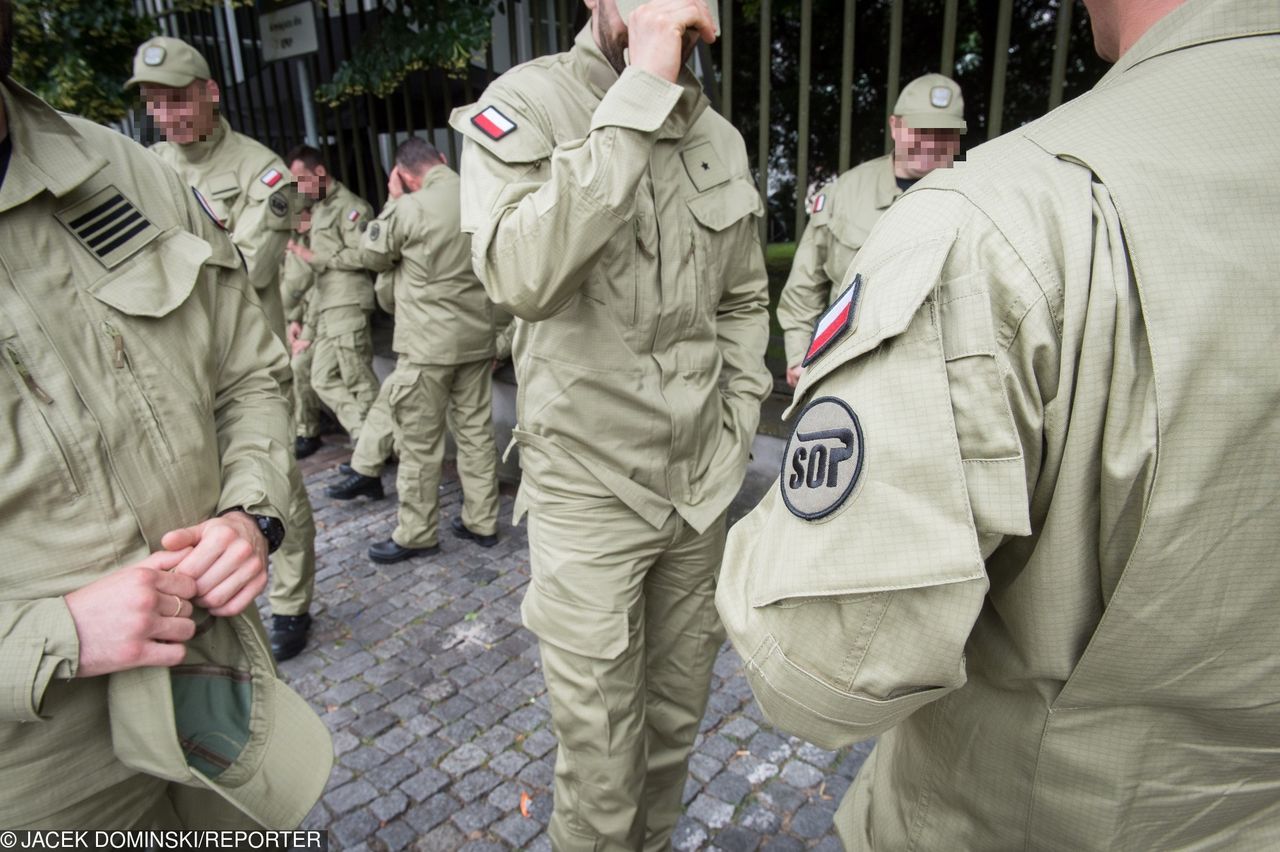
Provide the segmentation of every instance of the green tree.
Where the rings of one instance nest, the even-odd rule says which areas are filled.
[[[133,55],[138,45],[152,34],[155,22],[137,14],[131,0],[14,0],[14,57],[13,78],[32,90],[56,108],[81,115],[98,122],[116,121],[125,115],[132,101],[123,84],[129,75]]]
[[[363,93],[385,98],[394,92],[411,72],[431,68],[441,68],[447,73],[462,74],[466,72],[471,56],[483,50],[489,43],[494,0],[399,0],[384,11],[373,27],[363,34],[355,51],[334,72],[330,81],[318,87],[316,97],[333,107]]]

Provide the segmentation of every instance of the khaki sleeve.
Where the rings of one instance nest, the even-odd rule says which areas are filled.
[[[66,679],[74,676],[79,656],[78,638],[73,620],[63,598],[0,602],[0,691],[0,723],[40,721],[44,694],[52,679]]]
[[[400,251],[403,238],[397,225],[398,218],[396,212],[399,208],[398,199],[390,199],[377,218],[370,222],[361,234],[359,256],[364,268],[381,274],[393,268],[400,261]]]
[[[955,228],[967,228],[965,202],[953,200],[928,206],[918,197],[878,230],[855,262],[862,293],[849,328],[810,366],[796,391],[796,427],[784,451],[782,475],[756,509],[730,532],[717,593],[717,606],[763,710],[777,726],[831,749],[876,735],[966,682],[964,649],[989,587],[983,559],[1008,537],[1028,534],[1032,474],[1021,447],[1036,442],[1041,428],[1033,357],[1055,334],[1052,320],[1043,309],[1023,315],[1010,334],[996,334],[993,318],[1006,316],[1005,294],[1016,289],[1015,305],[1035,304],[1036,283],[1011,251],[994,259],[976,247],[999,241],[990,234],[958,245]],[[993,267],[1018,280],[1009,286],[991,284]]]
[[[361,199],[355,199],[354,203],[344,211],[338,222],[333,226],[332,233],[326,234],[325,248],[316,252],[311,265],[318,272],[328,269],[351,271],[358,271],[366,269],[363,259],[361,247],[363,235],[372,217],[372,208]]]
[[[232,239],[244,257],[250,283],[258,291],[277,283],[290,232],[279,224],[289,220],[288,204],[272,200],[273,190],[256,178],[247,191],[247,203],[235,222]],[[282,174],[289,174],[282,162],[273,166]]]
[[[783,333],[787,367],[795,367],[801,364],[812,337],[815,322],[829,303],[832,284],[824,270],[830,234],[824,213],[820,220],[817,216],[808,224],[796,249],[791,269],[779,299],[776,318]]]
[[[473,265],[494,304],[523,319],[534,321],[553,316],[575,296],[612,235],[631,221],[638,183],[647,169],[655,135],[679,99],[681,87],[630,66],[596,107],[587,137],[556,146],[547,160],[532,162],[522,155],[513,157],[517,136],[538,134],[531,110],[522,111],[503,103],[503,113],[513,113],[518,129],[495,143],[475,128],[463,110],[455,113],[451,125],[466,137],[462,166],[463,230],[472,233]],[[478,113],[494,100],[488,95],[473,110]]]
[[[512,319],[496,331],[495,338],[495,359],[500,361],[511,360],[513,342],[516,329],[517,319]]]
[[[314,284],[315,272],[295,254],[287,251],[283,260],[281,278],[281,293],[286,319],[291,322],[302,322],[305,317],[307,299]]]

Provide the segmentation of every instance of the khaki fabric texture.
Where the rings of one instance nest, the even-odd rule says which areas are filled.
[[[777,318],[783,332],[787,366],[792,367],[800,365],[810,344],[817,319],[851,282],[845,275],[853,258],[885,211],[902,193],[895,180],[892,155],[885,155],[853,168],[822,189],[823,208],[811,215],[795,253],[792,267],[779,299]]]
[[[383,382],[376,398],[366,415],[359,439],[354,446],[350,464],[355,471],[366,476],[380,476],[386,464],[387,459],[395,449],[394,430],[389,401],[391,387],[387,382]]]
[[[331,410],[353,441],[357,441],[366,415],[377,396],[379,385],[372,367],[373,352],[368,312],[357,306],[348,305],[329,308],[320,313],[313,349],[314,354],[311,366],[311,387],[316,397]]]
[[[1280,263],[1280,174],[1256,168],[1280,135],[1280,113],[1258,111],[1280,88],[1280,6],[1259,0],[1207,0],[1183,5],[1152,27],[1091,92],[1031,124],[974,150],[958,169],[932,174],[888,212],[853,264],[867,283],[856,326],[808,369],[798,389],[797,406],[827,395],[846,400],[862,421],[866,456],[860,489],[836,512],[816,524],[792,516],[774,491],[731,533],[716,602],[766,714],[786,729],[831,747],[885,731],[836,817],[849,849],[1271,849],[1280,833],[1275,648],[1280,638],[1273,602],[1280,592],[1271,472],[1280,461],[1279,380],[1268,371],[1280,309],[1274,271]]]
[[[376,289],[383,309],[395,314],[394,350],[417,364],[458,365],[494,357],[493,307],[471,265],[471,237],[460,228],[460,181],[456,172],[441,164],[426,171],[421,189],[393,200],[363,234],[360,257],[368,268],[379,273]]]
[[[360,248],[362,234],[373,216],[370,205],[338,181],[331,179],[326,197],[311,204],[311,228],[297,240],[308,246],[315,255],[309,266],[316,275],[313,294],[314,310],[320,313],[336,307],[356,306],[371,312],[374,307],[374,295],[369,275],[362,263]]]
[[[161,142],[151,149],[178,172],[182,179],[201,192],[244,257],[249,278],[277,336],[285,341],[285,314],[280,273],[289,234],[289,204],[283,200],[286,190],[292,191],[293,179],[282,159],[265,146],[231,129],[226,119],[222,117],[209,139],[185,145]],[[295,615],[307,612],[313,595],[315,567],[315,529],[310,502],[296,462],[289,469],[291,496],[284,541],[271,559],[270,600],[273,614]],[[292,402],[292,381],[282,389]],[[151,41],[139,48],[139,63]],[[166,44],[174,39],[152,40]]]
[[[400,461],[397,470],[398,524],[391,537],[404,547],[427,547],[438,543],[438,493],[445,446],[446,417],[457,446],[457,470],[463,493],[462,520],[469,530],[486,536],[497,532],[498,496],[496,469],[497,456],[493,436],[491,396],[492,382],[490,358],[461,365],[418,364],[401,355],[394,372],[387,378],[388,398]]]
[[[689,754],[706,706],[715,654],[725,638],[714,608],[715,578],[724,544],[724,518],[699,533],[675,514],[656,530],[612,495],[580,496],[539,490],[528,515],[532,578],[521,610],[526,625],[537,635],[558,743],[555,774],[555,808],[548,830],[554,848],[567,851],[669,850],[671,833],[679,816]]]
[[[515,516],[529,509],[532,582],[523,605],[524,622],[539,638],[559,742],[556,807],[550,829],[553,845],[567,849],[659,849],[668,845],[720,635],[711,597],[726,508],[741,485],[763,398],[772,386],[762,360],[768,333],[767,284],[755,218],[763,211],[751,180],[742,137],[712,110],[690,71],[675,85],[630,67],[619,76],[603,57],[586,28],[571,51],[519,66],[490,86],[477,104],[455,111],[450,124],[466,137],[462,166],[462,228],[472,234],[473,264],[495,305],[515,316],[514,356],[518,381],[516,441],[523,477]],[[496,109],[518,128],[496,141],[471,119]]]
[[[56,113],[24,90],[0,86],[14,149],[0,192],[0,371],[0,404],[8,437],[0,446],[5,474],[0,525],[8,561],[0,607],[0,824],[93,827],[127,826],[142,818],[166,787],[127,768],[113,750],[107,707],[108,678],[73,679],[79,654],[77,634],[62,596],[156,549],[164,532],[196,523],[232,506],[283,519],[289,516],[289,418],[282,394],[287,360],[241,270],[240,256],[172,170],[119,134]],[[95,219],[77,211],[129,203],[147,224],[131,236],[127,229],[107,243],[80,240]]]

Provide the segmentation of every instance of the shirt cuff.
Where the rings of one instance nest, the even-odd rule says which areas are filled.
[[[608,91],[593,115],[590,130],[594,131],[602,127],[614,126],[646,132],[653,132],[660,128],[681,97],[683,90],[681,86],[634,67],[627,67],[619,79]]]
[[[53,678],[68,679],[74,677],[79,657],[79,642],[74,622],[64,600],[60,597],[37,600],[31,603],[20,617],[20,629],[6,638],[1,656],[4,675],[0,683],[0,720],[28,722],[42,720],[40,711],[45,692]]]

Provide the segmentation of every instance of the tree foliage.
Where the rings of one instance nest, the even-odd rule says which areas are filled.
[[[362,93],[384,98],[393,93],[411,72],[436,67],[453,74],[463,73],[473,55],[483,50],[489,43],[494,2],[490,0],[399,0],[386,9],[372,28],[363,34],[353,55],[339,65],[330,81],[318,87],[316,97],[333,107]]]
[[[98,122],[115,121],[124,116],[133,100],[123,84],[130,74],[133,55],[138,45],[152,34],[155,22],[136,13],[131,0],[14,0],[14,64],[12,76],[56,108],[81,115]]]

